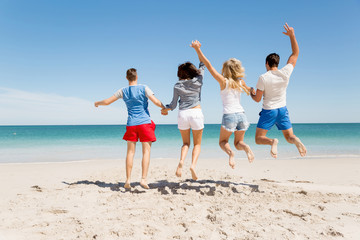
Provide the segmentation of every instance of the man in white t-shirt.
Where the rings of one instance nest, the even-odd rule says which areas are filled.
[[[266,136],[267,132],[271,129],[274,124],[276,124],[277,128],[282,131],[285,138],[290,144],[295,144],[298,149],[301,156],[305,156],[307,151],[305,147],[302,143],[299,138],[294,135],[288,111],[286,107],[286,91],[290,76],[296,64],[299,53],[299,48],[295,36],[294,29],[286,24],[284,26],[285,30],[284,34],[290,37],[292,52],[285,67],[278,69],[278,66],[280,58],[278,54],[274,53],[268,55],[266,59],[266,68],[267,72],[261,75],[256,86],[257,90],[255,95],[253,88],[251,94],[254,101],[260,102],[263,97],[263,108],[259,115],[260,117],[257,126],[255,140],[257,144],[271,145],[271,154],[275,159],[277,156],[277,149],[278,139],[271,139]]]

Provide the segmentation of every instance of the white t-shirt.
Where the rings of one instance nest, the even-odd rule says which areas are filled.
[[[241,112],[242,114],[244,111],[244,110],[240,103],[241,93],[241,91],[234,89],[230,88],[229,85],[229,81],[230,80],[226,79],[226,85],[225,89],[221,90],[220,93],[223,104],[223,114],[228,114]]]
[[[263,109],[269,110],[274,109],[280,108],[286,106],[286,91],[289,81],[290,76],[294,68],[292,64],[288,64],[279,70],[271,70],[261,75],[256,86],[256,88],[264,92],[263,95]]]

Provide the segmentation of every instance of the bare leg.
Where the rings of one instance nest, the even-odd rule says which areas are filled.
[[[236,149],[239,150],[244,150],[247,155],[248,159],[249,162],[252,163],[254,159],[254,155],[249,145],[245,144],[244,139],[245,131],[235,131],[235,135],[234,144]]]
[[[234,157],[235,155],[231,148],[230,149],[230,145],[228,142],[229,139],[232,134],[232,132],[227,131],[225,128],[221,127],[220,130],[219,145],[223,151],[229,155],[229,163],[230,167],[234,169],[235,167]]]
[[[271,149],[270,153],[273,158],[277,158],[277,149],[278,139],[271,139],[265,136],[267,135],[268,130],[263,129],[259,128],[256,129],[256,133],[255,140],[256,144],[267,145],[271,145]]]
[[[179,163],[176,171],[176,175],[177,177],[181,177],[182,173],[182,169],[184,162],[185,159],[189,149],[190,143],[190,129],[186,130],[179,130],[181,134],[183,142],[183,147],[182,145],[181,152],[180,161]]]
[[[147,183],[147,177],[150,161],[150,155],[152,142],[142,142],[142,150],[143,154],[142,163],[142,180],[141,178],[140,184],[143,188],[148,189],[149,189],[149,187]]]
[[[306,155],[307,151],[306,147],[303,144],[300,140],[299,138],[294,135],[293,130],[291,127],[290,129],[284,130],[282,131],[285,138],[290,144],[295,144],[301,156],[304,157]]]
[[[195,171],[196,164],[198,160],[198,158],[200,154],[201,149],[201,145],[203,129],[199,130],[192,130],[193,135],[194,147],[192,154],[192,163],[190,169],[192,175],[192,179],[195,180],[199,179],[198,178]]]
[[[128,189],[131,188],[130,181],[131,177],[131,173],[133,165],[133,160],[135,152],[136,146],[136,142],[127,141],[127,147],[126,164],[126,181],[124,187]]]

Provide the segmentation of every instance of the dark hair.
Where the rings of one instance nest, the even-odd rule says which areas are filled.
[[[272,66],[273,67],[278,67],[280,59],[280,56],[279,55],[275,53],[273,53],[269,54],[266,58],[266,61],[271,69]]]
[[[199,75],[200,74],[199,70],[195,67],[195,65],[190,62],[186,62],[180,65],[179,64],[177,75],[179,78],[180,79],[191,79]]]
[[[129,69],[128,69],[126,73],[126,77],[128,80],[129,81],[135,81],[136,79],[137,74],[137,70],[135,68],[131,68]]]

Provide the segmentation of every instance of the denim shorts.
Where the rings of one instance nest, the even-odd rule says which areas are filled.
[[[247,119],[246,115],[243,113],[232,113],[230,114],[223,114],[222,123],[222,127],[226,130],[230,132],[239,131],[245,131],[249,128],[250,124]]]
[[[260,117],[257,126],[257,128],[265,129],[266,130],[270,130],[275,123],[279,131],[280,130],[286,130],[292,128],[292,125],[290,120],[288,111],[286,106],[281,108],[269,110],[264,109],[259,113]]]

